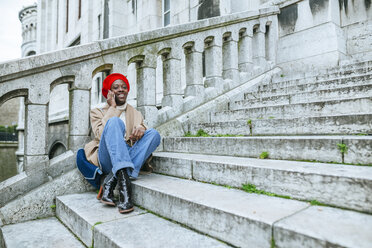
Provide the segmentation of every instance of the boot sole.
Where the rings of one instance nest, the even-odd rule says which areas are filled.
[[[122,213],[128,213],[133,211],[134,209],[134,207],[129,209],[123,210],[119,210],[119,214],[120,213],[124,214]]]
[[[114,206],[116,206],[115,203],[111,202],[107,202],[107,201],[100,200],[102,204],[103,203],[107,205]]]

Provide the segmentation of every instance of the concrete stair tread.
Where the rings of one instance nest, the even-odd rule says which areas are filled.
[[[216,240],[197,233],[172,222],[165,220],[135,206],[135,211],[128,214],[120,214],[117,208],[108,206],[101,203],[96,199],[96,194],[92,192],[87,193],[67,195],[57,197],[57,216],[89,247],[94,239],[94,247],[168,247],[228,247],[228,246]]]
[[[299,75],[294,75],[289,78],[283,77],[279,77],[275,79],[274,83],[290,83],[302,81],[311,79],[315,81],[324,81],[336,79],[342,79],[346,77],[356,77],[369,74],[372,68],[372,66],[368,64],[370,61],[364,64],[360,65],[351,66],[346,68],[337,68],[329,69],[322,71],[318,72],[302,73]]]
[[[332,114],[325,116],[309,116],[289,117],[281,117],[269,118],[271,117],[265,118],[249,118],[252,120],[258,121],[262,120],[269,121],[288,120],[302,120],[306,121],[311,118],[329,118],[340,117],[355,116],[359,116],[372,115],[372,113],[352,113],[348,114],[338,114],[334,115]],[[219,124],[226,123],[232,123],[247,124],[247,120],[235,120],[231,121],[218,122],[208,123],[197,123],[200,124],[216,124],[221,123]]]
[[[295,90],[299,90],[302,92],[314,91],[314,89],[318,90],[326,90],[337,89],[346,87],[361,86],[369,85],[369,83],[365,84],[366,80],[368,83],[372,78],[372,73],[355,76],[349,76],[340,78],[320,80],[315,79],[311,80],[310,79],[304,80],[306,79],[300,80],[302,81],[297,80],[286,82],[278,82],[267,84],[262,84],[258,86],[258,90],[256,92],[254,91],[245,94],[255,93],[259,93],[263,95],[277,95],[289,92],[294,92]],[[358,83],[354,81],[359,80]]]
[[[372,136],[346,135],[301,135],[295,136],[274,135],[270,136],[255,136],[233,137],[169,137],[163,138],[163,152],[178,152],[233,156],[258,158],[263,151],[268,152],[269,158],[273,159],[288,160],[303,160],[325,162],[330,162],[347,163],[368,165],[372,164],[372,154],[369,152],[372,147]],[[345,144],[348,150],[343,157],[339,149],[339,144]]]
[[[372,216],[351,211],[345,211],[338,209],[326,207],[314,206],[293,215],[289,218],[281,221],[274,226],[274,236],[275,242],[278,247],[299,247],[299,241],[303,244],[307,244],[306,247],[329,247],[328,244],[334,244],[334,247],[350,247],[367,248],[371,247],[372,241],[372,237],[371,233],[372,227]]]
[[[167,137],[164,139],[201,139],[199,138],[206,139],[248,139],[246,140],[253,139],[290,139],[294,140],[301,139],[308,139],[312,140],[323,139],[329,139],[333,140],[344,139],[365,140],[367,140],[372,141],[372,136],[366,135],[273,135],[267,136],[261,135],[263,136],[248,136],[226,137]]]
[[[216,240],[190,230],[171,222],[149,213],[140,215],[110,223],[105,223],[96,227],[97,233],[101,234],[96,236],[95,244],[99,247],[160,247],[158,248],[167,247],[230,247],[230,246]]]
[[[260,135],[331,135],[372,134],[372,114],[365,113],[365,114],[358,113],[354,114],[334,115],[323,116],[289,117],[285,118],[285,117],[274,118],[270,117],[264,119],[262,118],[250,118],[251,124],[249,125],[247,120],[234,120],[222,122],[205,122],[190,124],[187,129],[190,133],[194,134],[201,129],[211,135],[223,134],[240,135],[246,136],[251,135],[255,136]]]
[[[238,190],[166,176],[153,174],[151,175],[143,176],[138,180],[133,182],[136,202],[142,206],[161,215],[175,220],[200,231],[225,241],[235,246],[244,247],[270,247],[272,231],[278,224],[284,231],[292,229],[291,223],[282,224],[282,220],[297,222],[291,218],[309,209],[309,204],[302,202],[263,195],[251,194]],[[358,229],[352,231],[348,238],[351,242],[359,238],[358,244],[367,245],[371,238],[365,235],[370,229],[372,221],[372,216],[355,212],[351,212],[354,217],[344,221],[332,216],[326,217],[315,213],[311,216],[325,226],[329,225],[329,231],[331,236],[338,236],[337,230],[338,224],[358,226],[363,229],[360,233]],[[339,216],[350,211],[331,208]],[[317,231],[318,225],[308,225],[307,229]],[[325,241],[326,237],[319,235],[315,237],[319,242]],[[301,230],[297,230],[297,236],[306,235]],[[338,244],[344,244],[340,236]],[[368,222],[367,226],[360,225],[366,223],[366,218]]]
[[[334,89],[323,90],[323,89],[319,90],[315,90],[307,91],[292,93],[286,93],[274,94],[269,96],[259,97],[255,99],[248,99],[236,101],[234,101],[235,104],[242,103],[254,103],[262,101],[266,101],[273,100],[281,98],[288,98],[300,95],[316,93],[323,94],[324,97],[324,93],[330,93],[344,91],[353,90],[366,87],[367,88],[372,88],[372,83],[368,84],[355,86],[342,87]],[[339,100],[341,96],[343,101],[343,99],[352,99],[356,97],[352,96],[347,97],[349,96],[338,95],[338,97],[331,98],[333,97],[325,98],[328,100]],[[258,95],[262,92],[257,92]],[[313,101],[307,101],[309,103]]]
[[[266,196],[267,195],[250,194],[240,190],[227,188],[199,182],[161,175],[151,174],[142,177],[132,183],[136,186],[144,187],[150,190],[180,198],[208,208],[212,208],[220,211],[227,212],[238,216],[245,217],[267,224],[271,224],[282,218],[307,207],[310,204],[298,201]]]
[[[209,155],[190,153],[158,152],[154,154],[152,162],[155,172],[167,175],[183,178],[191,178],[198,181],[226,185],[233,187],[242,188],[244,184],[250,184],[255,185],[256,189],[300,200],[311,201],[315,200],[321,203],[359,211],[363,212],[372,213],[372,166],[356,166],[350,165],[292,161],[282,160],[262,159],[216,155]]]
[[[343,115],[351,113],[355,113],[355,109],[352,107],[358,107],[359,113],[371,113],[372,105],[372,97],[364,97],[360,98],[356,98],[344,100],[329,100],[307,103],[282,104],[261,106],[257,107],[248,107],[239,109],[219,111],[212,113],[211,118],[211,122],[233,120],[257,118],[265,116],[266,117],[271,116],[277,118],[320,116],[327,116],[331,114],[336,115]]]
[[[10,248],[35,247],[42,248],[57,247],[55,248],[76,247],[85,247],[79,240],[75,238],[73,234],[62,224],[54,217],[42,219],[25,222],[16,224],[8,225],[1,227],[2,234],[5,241],[5,247]],[[1,236],[0,238],[0,247],[1,245]]]
[[[265,105],[258,107],[248,107],[239,109],[231,110],[222,111],[225,112],[234,111],[245,110],[256,109],[265,108],[269,108],[271,107],[276,108],[280,108],[288,106],[301,105],[305,105],[324,104],[322,105],[329,103],[337,103],[350,101],[357,100],[371,100],[372,98],[372,96],[367,96],[369,97],[357,97],[349,99],[347,99],[327,100],[329,99],[321,101],[319,100],[312,102],[301,103],[287,104],[281,104]],[[215,112],[218,113],[222,113],[220,112]]]
[[[227,164],[230,166],[249,167],[267,169],[289,171],[303,173],[309,173],[317,175],[324,175],[347,178],[372,180],[372,167],[368,166],[358,166],[338,164],[323,163],[309,162],[295,161],[281,160],[261,159],[242,157],[211,155],[188,153],[162,152],[155,152],[152,156],[159,158],[179,159],[221,164]]]

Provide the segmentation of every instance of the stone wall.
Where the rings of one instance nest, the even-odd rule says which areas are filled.
[[[347,40],[347,50],[348,54],[357,59],[362,59],[367,56],[371,55],[370,49],[372,46],[372,0],[340,0],[341,25],[344,29]]]
[[[48,145],[48,154],[50,158],[52,158],[66,151],[68,146],[68,131],[69,133],[68,121],[60,121],[62,122],[58,122],[49,124]]]
[[[17,174],[16,157],[15,153],[19,144],[16,142],[0,142],[0,182]]]
[[[277,53],[277,62],[284,70],[299,71],[304,71],[318,69],[323,69],[329,67],[337,66],[339,62],[347,57],[346,42],[346,38],[341,27],[340,19],[339,2],[336,0],[303,0],[281,8],[281,12],[278,17],[279,23],[279,41]]]
[[[6,102],[2,105],[0,107],[0,125],[14,125],[18,123],[19,102],[19,98],[15,98]]]

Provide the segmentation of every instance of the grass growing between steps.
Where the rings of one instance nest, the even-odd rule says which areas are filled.
[[[241,135],[225,134],[221,134],[211,135],[203,130],[204,129],[199,129],[196,134],[192,134],[189,130],[188,132],[184,134],[184,137],[241,137],[245,135]]]
[[[312,163],[329,164],[336,164],[343,165],[360,166],[372,166],[372,164],[357,164],[349,163],[335,162],[333,161],[327,162],[312,160],[287,160],[290,161],[307,162]]]
[[[243,183],[242,188],[245,192],[252,193],[261,194],[269,196],[273,196],[282,198],[287,199],[291,199],[291,197],[289,196],[281,195],[269,192],[262,190],[257,189],[255,185],[251,184],[244,184]]]
[[[344,209],[339,207],[325,204],[320,202],[316,200],[305,200],[301,199],[293,198],[291,196],[276,194],[277,193],[268,192],[263,190],[257,189],[256,185],[247,183],[248,184],[242,184],[241,188],[228,185],[219,184],[215,182],[211,182],[199,181],[200,182],[210,184],[217,186],[226,187],[224,188],[233,189],[242,190],[248,193],[260,194],[269,196],[273,197],[277,197],[285,199],[289,199],[296,200],[309,203],[313,206],[320,206],[333,207],[337,208]]]
[[[85,247],[87,247],[81,239],[71,230],[70,229],[58,216],[55,216],[56,219],[70,232],[81,244]],[[93,243],[92,246],[93,248]]]

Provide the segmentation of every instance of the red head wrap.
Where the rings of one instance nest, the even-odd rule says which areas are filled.
[[[102,87],[102,94],[106,99],[107,97],[108,92],[111,88],[111,86],[113,82],[119,79],[125,82],[126,85],[128,89],[128,93],[130,89],[130,86],[127,78],[123,75],[119,73],[113,73],[109,75],[104,79]]]

